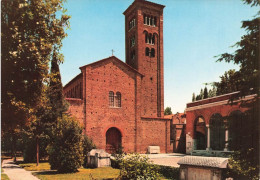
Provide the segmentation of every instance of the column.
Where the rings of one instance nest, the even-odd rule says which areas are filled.
[[[224,151],[228,151],[228,146],[229,134],[227,126],[225,129],[225,146]]]
[[[210,145],[210,126],[208,125],[206,125],[207,129],[207,146],[206,150],[208,151],[211,150]]]

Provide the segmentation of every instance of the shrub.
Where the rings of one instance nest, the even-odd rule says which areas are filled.
[[[87,167],[87,155],[91,150],[96,148],[96,147],[92,140],[90,139],[85,135],[82,137],[84,137],[83,142],[83,155],[84,159],[83,166],[86,167]]]
[[[83,142],[82,129],[79,125],[78,122],[69,116],[65,115],[63,115],[62,119],[58,119],[57,126],[54,131],[54,139],[52,144],[48,146],[49,160],[50,166],[51,164],[51,169],[55,169],[59,172],[76,172],[78,168],[82,166],[83,160]]]
[[[149,164],[149,158],[145,156],[142,156],[138,154],[129,154],[127,155],[122,155],[122,157],[119,163],[120,169],[120,177],[123,179],[148,179],[153,180],[151,179],[156,179],[159,177],[158,168],[157,166],[152,166],[154,165]]]
[[[160,169],[158,170],[161,175],[168,179],[176,180],[179,179],[179,168],[167,166],[159,165],[153,165],[158,167],[156,168]]]

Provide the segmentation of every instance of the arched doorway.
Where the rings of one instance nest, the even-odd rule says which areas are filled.
[[[205,150],[206,148],[206,127],[204,119],[202,117],[198,117],[195,121],[194,128],[194,150]]]
[[[241,146],[248,142],[243,142],[242,139],[244,131],[243,132],[244,127],[248,127],[243,123],[247,123],[246,119],[245,121],[244,113],[238,110],[231,112],[229,116],[228,117],[228,121],[229,139],[229,146],[230,150],[236,150],[241,149]]]
[[[209,126],[210,124],[210,147],[214,150],[224,150],[225,146],[225,128],[223,119],[221,115],[219,114],[213,114],[210,119]]]
[[[121,133],[117,128],[113,127],[111,128],[109,128],[106,133],[106,152],[111,153],[115,153],[121,145],[122,143],[122,137]]]

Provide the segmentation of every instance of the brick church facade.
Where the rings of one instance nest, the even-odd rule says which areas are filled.
[[[69,112],[78,119],[84,128],[85,134],[92,139],[96,146],[109,152],[113,152],[122,145],[124,152],[133,152],[146,153],[149,146],[159,146],[162,153],[173,152],[170,142],[170,128],[171,118],[164,118],[164,98],[163,45],[163,12],[164,6],[143,0],[136,0],[124,11],[125,19],[125,35],[126,63],[114,56],[109,57],[84,66],[80,67],[81,73],[72,79],[69,83],[64,86],[64,96],[70,105]]]

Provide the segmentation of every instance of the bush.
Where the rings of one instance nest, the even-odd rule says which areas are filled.
[[[119,160],[120,172],[120,177],[123,179],[148,179],[153,180],[151,179],[156,179],[159,177],[158,168],[157,166],[152,166],[154,165],[149,164],[149,158],[145,156],[142,156],[138,154],[130,154],[126,155],[122,155],[121,157],[123,157]]]
[[[49,160],[50,166],[51,164],[51,169],[55,169],[59,172],[76,172],[78,168],[82,166],[83,160],[83,142],[82,129],[79,125],[78,122],[69,116],[65,115],[63,115],[62,119],[58,119],[57,127],[54,131],[54,139],[52,144],[48,146]]]
[[[159,165],[155,165],[153,166],[157,166],[159,170],[158,170],[161,175],[168,179],[176,180],[179,179],[179,168],[167,166]]]
[[[83,145],[83,155],[84,159],[83,166],[86,167],[87,167],[87,155],[91,150],[96,148],[96,147],[92,140],[90,139],[85,135],[84,134]]]

